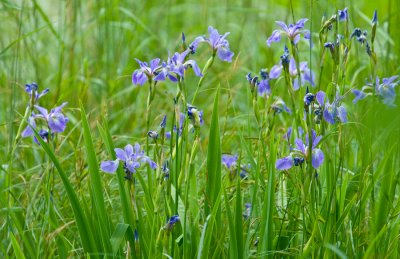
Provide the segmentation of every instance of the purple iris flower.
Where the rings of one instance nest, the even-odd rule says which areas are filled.
[[[348,9],[347,7],[342,10],[338,10],[338,13],[339,21],[344,21],[348,20]]]
[[[146,156],[138,143],[137,142],[134,146],[130,145],[131,144],[126,145],[124,149],[119,148],[115,148],[114,150],[116,154],[117,159],[115,160],[105,161],[101,162],[101,170],[107,173],[113,173],[117,170],[119,165],[119,161],[123,161],[124,169],[127,175],[126,178],[131,180],[131,175],[136,172],[136,171],[141,165],[141,163],[147,163],[151,169],[157,169],[157,164],[153,161],[147,156]]]
[[[25,86],[25,90],[29,95],[30,97],[34,99],[34,103],[35,102],[40,98],[46,94],[50,91],[49,88],[44,89],[40,94],[38,91],[38,87],[37,83],[33,83],[29,84],[26,84]]]
[[[397,81],[398,76],[397,75],[389,78],[383,78],[381,83],[380,79],[377,75],[374,86],[372,83],[369,83],[360,90],[355,89],[353,90],[352,91],[355,96],[354,100],[353,98],[353,103],[357,103],[360,99],[361,100],[370,95],[371,95],[374,90],[376,95],[382,98],[383,102],[384,103],[389,106],[395,106],[394,103],[396,95],[394,88],[398,85],[399,81]]]
[[[314,79],[315,78],[314,74],[308,67],[308,66],[307,62],[300,62],[299,66],[301,82],[303,83],[306,82],[310,83],[313,86],[315,86]],[[294,78],[293,82],[293,86],[294,90],[298,90],[300,87],[298,77],[298,72],[296,67],[296,63],[293,57],[292,57],[289,62],[289,73],[292,78]],[[280,64],[272,67],[269,74],[269,78],[274,79],[278,78],[281,74],[283,69],[282,61]]]
[[[211,26],[209,26],[208,29],[209,34],[209,38],[202,36],[197,37],[191,45],[190,43],[189,49],[194,52],[196,51],[197,47],[200,42],[207,42],[217,54],[218,56],[222,61],[231,62],[234,55],[234,53],[230,51],[229,44],[229,43],[226,39],[226,38],[230,33],[228,32],[223,35],[220,35],[218,31]]]
[[[138,85],[143,85],[150,79],[156,76],[157,72],[156,72],[160,67],[159,62],[160,64],[160,60],[161,59],[157,58],[150,61],[150,67],[147,62],[143,62],[138,59],[134,59],[139,63],[140,67],[140,68],[134,71],[132,76],[132,80],[133,84]]]
[[[195,60],[186,60],[186,57],[190,51],[189,49],[181,53],[176,52],[173,56],[168,58],[167,63],[163,62],[160,72],[155,76],[154,80],[161,81],[165,80],[167,77],[173,82],[177,82],[178,80],[177,76],[182,77],[184,76],[184,71],[191,67],[197,76],[201,77],[203,76],[200,69],[197,64]]]
[[[281,39],[281,34],[285,34],[290,40],[293,44],[297,44],[299,41],[301,36],[299,35],[303,34],[305,39],[310,39],[310,34],[309,30],[303,30],[305,23],[309,20],[305,18],[301,18],[296,24],[289,24],[289,26],[284,23],[284,22],[280,21],[276,21],[276,24],[282,28],[279,30],[275,30],[273,31],[271,36],[269,37],[267,41],[267,45],[270,46],[271,42],[279,42]]]
[[[31,116],[28,119],[28,125],[24,130],[22,133],[22,137],[25,137],[32,136],[34,133],[32,128],[36,129],[36,119],[43,119],[47,122],[48,126],[52,133],[59,133],[64,131],[65,130],[68,119],[63,113],[62,115],[62,108],[68,103],[66,102],[61,105],[52,109],[49,113],[47,109],[44,108],[37,105],[33,106],[41,113],[37,114],[36,114],[32,112]]]
[[[231,155],[226,154],[222,155],[222,163],[227,169],[232,170],[235,168],[236,168],[238,157],[238,155]]]
[[[316,95],[316,100],[319,105],[323,111],[323,117],[328,123],[333,124],[335,123],[337,117],[342,123],[348,122],[347,121],[347,112],[344,106],[339,104],[342,98],[337,95],[335,99],[332,103],[330,103],[328,97],[327,98],[325,92],[321,91],[319,91]]]
[[[276,169],[281,170],[287,170],[294,166],[301,166],[308,158],[310,153],[310,149],[307,145],[309,142],[307,134],[305,144],[302,139],[298,138],[295,141],[295,148],[292,149],[293,152],[288,156],[277,160],[276,163]],[[321,149],[316,148],[320,141],[322,137],[316,135],[316,131],[312,130],[312,146],[311,150],[312,158],[312,165],[316,170],[321,165],[324,159],[324,154]]]

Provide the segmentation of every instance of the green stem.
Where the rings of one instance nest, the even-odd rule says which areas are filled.
[[[213,51],[213,53],[211,57],[208,60],[202,71],[202,76],[199,81],[196,89],[192,99],[192,103],[193,105],[195,101],[199,90],[203,83],[205,78],[208,73],[208,71],[212,65],[214,61],[216,53],[216,51]]]

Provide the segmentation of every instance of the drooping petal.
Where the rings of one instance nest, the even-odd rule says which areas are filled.
[[[122,161],[126,161],[128,158],[127,154],[123,149],[119,148],[115,148],[114,150],[116,154],[116,157]]]
[[[24,138],[30,136],[31,136],[35,133],[34,132],[32,128],[36,129],[36,125],[35,118],[32,116],[31,115],[28,119],[28,124],[26,128],[24,130],[21,135]]]
[[[268,38],[266,42],[268,46],[270,46],[272,42],[279,42],[281,39],[281,31],[279,30],[274,30],[270,37]]]
[[[34,107],[39,111],[41,115],[43,115],[46,119],[48,115],[48,113],[47,109],[44,108],[40,106],[36,105]]]
[[[396,75],[394,76],[393,76],[389,78],[383,78],[382,81],[383,84],[388,85],[392,83],[392,82],[398,78],[398,76]]]
[[[319,91],[318,93],[317,91],[316,98],[316,99],[319,105],[322,107],[324,106],[325,96],[326,96],[325,92],[321,91]]]
[[[332,105],[328,103],[326,103],[325,108],[323,114],[324,119],[329,123],[332,124],[336,123],[335,122],[335,117],[333,112],[332,112],[334,107],[332,107]]]
[[[301,37],[300,34],[298,34],[293,38],[293,42],[295,45],[300,41]]]
[[[289,66],[289,72],[291,76],[296,76],[298,73],[296,66],[296,62],[293,57],[290,59]]]
[[[68,123],[68,118],[66,117],[61,113],[54,113],[56,114],[51,114],[48,119],[48,125],[52,132],[59,133],[64,131],[66,127],[67,121]]]
[[[296,92],[300,87],[299,80],[297,76],[295,79],[294,77],[293,84],[293,88]]]
[[[148,80],[147,76],[142,70],[138,69],[136,70],[135,70],[132,76],[132,83],[136,85],[144,85],[147,81]]]
[[[272,92],[271,91],[269,83],[269,80],[263,80],[259,83],[258,88],[258,94],[261,96],[268,95]]]
[[[316,169],[321,166],[322,162],[323,164],[324,157],[324,153],[319,149],[313,149],[312,152],[312,166]]]
[[[223,61],[230,62],[232,61],[232,57],[234,56],[234,53],[229,50],[229,48],[224,47],[220,47],[219,49],[218,47],[217,53],[218,57]]]
[[[291,156],[289,156],[277,160],[275,165],[276,169],[281,170],[285,170],[289,169],[294,166],[293,160]]]
[[[118,168],[119,162],[118,158],[117,160],[112,161],[105,161],[101,162],[101,170],[107,173],[115,173],[115,172]]]
[[[347,122],[347,112],[344,106],[341,106],[337,108],[338,110],[338,115],[337,115],[341,122],[343,123]]]
[[[305,39],[311,39],[311,35],[309,30],[304,30],[303,33]]]
[[[353,100],[354,105],[356,103],[360,100],[364,99],[366,96],[366,94],[362,91],[355,89],[353,89],[352,92],[355,96],[355,98]]]
[[[201,77],[203,76],[199,67],[196,62],[197,61],[192,60],[188,60],[185,64],[190,65],[195,73],[197,77],[198,76]]]
[[[279,77],[281,73],[283,68],[282,65],[274,65],[271,69],[269,73],[269,77],[272,79],[275,79]]]
[[[166,78],[166,71],[162,71],[158,73],[154,78],[155,81],[164,81]]]
[[[144,162],[148,163],[151,169],[153,169],[153,170],[157,168],[157,164],[148,157],[146,156],[144,156],[141,161]]]

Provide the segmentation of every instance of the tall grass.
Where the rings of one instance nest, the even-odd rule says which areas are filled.
[[[386,77],[399,74],[400,39],[399,1],[269,1],[254,0],[234,1],[69,1],[0,1],[0,150],[0,258],[98,257],[161,258],[220,258],[325,257],[354,258],[399,257],[399,248],[400,103],[398,95],[394,107],[389,107],[376,97],[353,104],[351,89],[360,89],[376,75]],[[280,62],[285,39],[267,48],[265,41],[276,27],[275,20],[292,23],[303,17],[311,19],[305,26],[312,32],[313,46],[303,41],[295,48],[287,41],[290,52],[309,65],[316,74],[317,87],[309,89],[314,93],[323,89],[331,98],[338,90],[343,96],[349,122],[315,125],[311,117],[303,118],[305,88],[291,92],[291,81],[283,75],[271,84],[273,95],[267,99],[256,95],[245,78],[248,72],[256,73],[262,68],[269,69]],[[230,34],[227,38],[235,54],[231,63],[223,62],[203,43],[191,57],[197,61],[204,75],[200,80],[190,69],[179,84],[168,82],[153,83],[153,92],[149,92],[149,83],[141,87],[132,84],[131,75],[138,66],[134,58],[147,61],[157,57],[167,59],[169,53],[182,52],[181,32],[185,33],[187,43],[206,33],[209,25]],[[65,113],[69,119],[66,130],[46,144],[35,131],[41,145],[20,136],[27,123],[29,97],[24,90],[24,84],[36,81],[41,89],[50,87],[50,93],[39,100],[40,106],[52,108],[66,101]],[[306,165],[282,171],[276,169],[276,161],[291,152],[285,135],[289,127],[293,128],[292,144],[300,125],[308,133],[313,127],[323,137],[319,146],[325,153],[324,163],[316,172]],[[114,150],[136,142],[141,144],[148,156],[159,165],[155,171],[144,165],[127,181],[122,162],[114,175],[100,171],[100,161],[117,159]],[[326,20],[347,6],[349,11],[348,33],[344,23],[335,23],[332,30],[343,34],[350,49],[347,61],[341,56],[337,62],[319,45],[334,38],[320,34],[322,16]],[[376,63],[349,34],[357,27],[371,31],[371,17],[376,8],[379,22],[373,47],[377,58]],[[186,114],[188,103],[203,111],[204,124],[199,126],[186,117],[181,134],[172,129],[179,126],[180,112]],[[272,112],[273,96],[280,96],[292,110],[292,114]],[[238,154],[236,170],[229,169],[221,163],[221,156]],[[158,130],[158,140],[148,138],[147,130]],[[171,226],[168,221],[176,214],[181,219]],[[160,127],[163,116],[167,114],[167,127]],[[171,139],[164,137],[171,130]],[[238,176],[244,171],[247,177]]]

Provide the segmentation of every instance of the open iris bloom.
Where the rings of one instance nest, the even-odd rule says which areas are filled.
[[[291,148],[292,152],[289,156],[276,160],[276,169],[281,170],[287,170],[295,166],[301,166],[304,162],[308,161],[309,155],[312,154],[312,167],[316,169],[320,167],[324,159],[324,154],[321,149],[316,148],[320,141],[322,137],[316,135],[316,131],[312,130],[312,148],[309,147],[308,144],[309,143],[308,134],[306,136],[306,142],[304,143],[302,139],[298,138],[295,141],[295,148]]]
[[[132,80],[133,84],[138,85],[143,85],[150,79],[156,76],[157,74],[156,70],[160,69],[162,67],[158,64],[160,64],[160,60],[161,59],[157,58],[150,61],[150,67],[147,62],[143,62],[138,59],[134,59],[139,63],[140,67],[139,69],[135,70],[132,76]]]
[[[195,39],[193,43],[190,44],[189,49],[193,52],[195,52],[199,43],[202,42],[206,42],[212,47],[213,51],[217,53],[217,55],[222,61],[231,62],[234,55],[234,53],[230,51],[229,44],[229,43],[226,39],[226,38],[230,33],[228,32],[223,35],[220,35],[218,31],[211,26],[209,26],[208,29],[209,34],[209,38],[208,38],[204,36],[200,36]]]
[[[306,82],[308,82],[311,86],[315,86],[314,79],[314,74],[308,67],[307,62],[300,62],[299,68],[300,72],[300,76],[302,85]],[[293,78],[293,86],[294,90],[298,90],[300,87],[298,76],[298,71],[296,67],[296,63],[293,57],[292,57],[289,62],[289,66],[288,67],[290,76]],[[269,76],[270,79],[274,79],[278,78],[281,74],[284,67],[283,68],[282,61],[281,63],[272,67],[270,71]]]
[[[36,120],[44,120],[47,124],[47,125],[51,132],[51,134],[56,133],[60,133],[64,131],[68,122],[68,118],[62,113],[62,108],[67,104],[66,102],[61,105],[52,109],[49,114],[48,110],[44,108],[37,105],[33,106],[39,111],[39,114],[32,113],[28,120],[28,126],[24,130],[21,135],[23,137],[27,137],[35,135],[33,129],[37,128]],[[47,141],[50,134],[48,130],[39,130],[39,134],[43,139],[43,140]],[[35,142],[38,143],[37,139],[34,138]]]
[[[338,120],[342,122],[342,123],[347,122],[347,113],[345,107],[342,105],[340,105],[341,98],[337,95],[335,99],[332,103],[330,103],[328,97],[327,98],[325,92],[321,91],[319,91],[316,95],[316,100],[319,105],[318,109],[315,110],[315,113],[320,119],[322,116],[323,115],[324,120],[331,124],[333,124]]]
[[[352,90],[352,91],[355,96],[354,100],[353,98],[353,103],[357,103],[358,101],[363,99],[368,96],[373,95],[374,90],[375,90],[375,94],[381,98],[386,105],[391,106],[395,106],[394,102],[396,97],[395,88],[398,84],[397,80],[398,76],[397,75],[389,78],[384,78],[382,79],[382,83],[380,83],[380,80],[378,76],[376,77],[375,86],[372,83],[368,84],[361,89],[363,90],[358,90],[356,89]]]
[[[178,82],[178,77],[184,77],[184,73],[190,66],[198,77],[202,77],[201,71],[197,64],[195,60],[186,60],[186,56],[190,53],[190,49],[189,49],[181,53],[176,52],[173,56],[168,58],[167,62],[163,62],[161,69],[155,77],[154,80],[159,81],[164,81],[167,77],[173,82]]]
[[[299,41],[302,33],[305,39],[310,39],[310,34],[309,30],[307,30],[303,29],[308,19],[304,18],[301,18],[296,24],[292,24],[286,25],[284,22],[280,21],[276,21],[276,24],[282,28],[278,30],[274,30],[271,35],[267,40],[267,45],[270,46],[272,42],[279,42],[281,39],[281,35],[284,34],[288,37],[291,42],[292,43],[296,45]]]
[[[146,156],[138,143],[137,142],[134,146],[130,145],[131,144],[126,145],[124,149],[119,148],[115,148],[114,150],[116,154],[117,159],[115,160],[105,161],[101,162],[101,170],[107,173],[113,173],[117,170],[119,165],[119,161],[122,161],[126,175],[126,179],[130,180],[132,177],[132,173],[136,173],[137,169],[141,167],[141,163],[147,163],[151,169],[157,169],[157,164],[153,161],[147,156]]]

